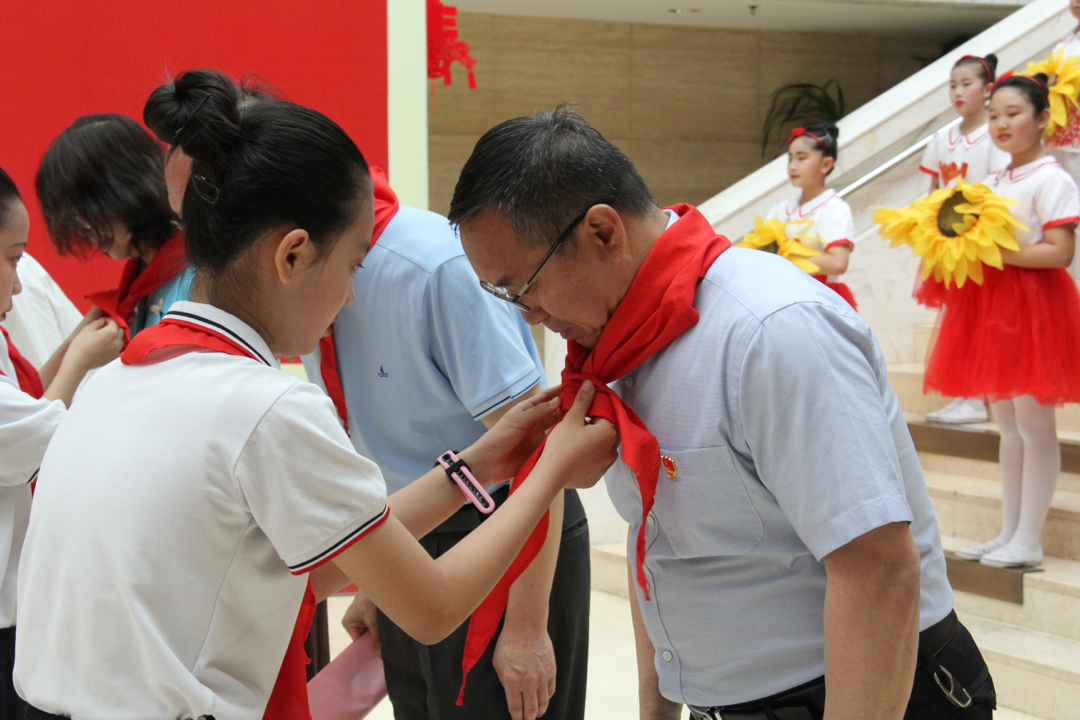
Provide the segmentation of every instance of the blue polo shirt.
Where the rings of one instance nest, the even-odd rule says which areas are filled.
[[[542,365],[529,329],[517,309],[483,291],[452,227],[443,216],[421,210],[401,206],[354,275],[355,301],[341,311],[334,332],[339,370],[346,402],[352,443],[358,452],[379,464],[391,494],[428,472],[439,453],[467,448],[486,431],[480,419],[517,398],[543,379]],[[302,358],[309,378],[321,385],[318,352]]]

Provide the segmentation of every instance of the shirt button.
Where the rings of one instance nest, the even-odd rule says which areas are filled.
[[[654,517],[655,516],[649,515],[646,521],[648,526],[652,527],[656,525],[656,521]]]
[[[634,380],[633,376],[627,376],[624,380],[624,385],[628,388],[632,388],[634,383]]]
[[[663,659],[667,662],[671,661],[673,657],[672,653],[669,651],[665,650],[662,654]]]

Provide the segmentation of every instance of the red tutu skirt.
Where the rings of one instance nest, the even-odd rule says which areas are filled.
[[[827,276],[814,275],[813,277],[821,282],[841,296],[851,307],[857,311],[858,309],[853,293],[847,285],[843,283],[828,282]]]
[[[939,309],[943,306],[947,295],[949,291],[942,282],[937,281],[931,276],[924,281],[921,277],[921,264],[920,270],[916,280],[913,296],[918,303],[928,308]]]
[[[973,397],[988,396],[991,402],[1029,394],[1044,405],[1059,405],[1066,402],[1080,402],[1080,295],[1072,278],[1065,269],[1029,269],[1006,265],[1004,271],[984,266],[984,282],[981,286],[969,281],[963,288],[953,287],[945,293],[944,304],[926,368],[924,392],[936,391],[948,397]]]

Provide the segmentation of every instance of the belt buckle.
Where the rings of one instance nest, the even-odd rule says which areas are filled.
[[[717,712],[717,708],[700,708],[688,705],[691,715],[697,720],[723,720],[722,716]]]

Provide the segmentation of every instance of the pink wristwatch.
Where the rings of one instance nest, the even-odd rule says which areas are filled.
[[[475,478],[465,462],[453,451],[447,451],[437,458],[437,465],[442,467],[450,479],[454,482],[469,501],[483,514],[490,514],[495,508],[495,504],[491,497]]]

